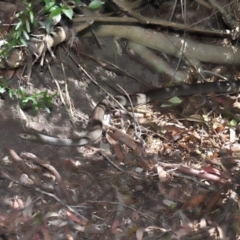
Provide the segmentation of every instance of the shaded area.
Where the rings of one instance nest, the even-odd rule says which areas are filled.
[[[127,117],[125,113],[114,109],[111,126],[107,126],[100,144],[78,148],[55,147],[21,140],[18,136],[25,128],[59,137],[78,137],[88,124],[93,107],[106,96],[100,90],[99,86],[103,86],[108,92],[114,95],[122,91],[115,84],[120,84],[129,94],[147,89],[138,81],[142,81],[149,86],[163,86],[170,76],[158,72],[136,56],[132,56],[124,50],[122,55],[116,53],[116,46],[113,38],[99,38],[102,44],[100,49],[93,38],[85,39],[79,38],[78,44],[68,48],[61,46],[56,50],[57,59],[51,63],[51,70],[60,87],[62,94],[67,103],[65,107],[58,96],[54,99],[50,115],[43,111],[34,116],[29,108],[25,111],[19,110],[17,100],[11,100],[5,93],[1,102],[0,120],[1,134],[0,142],[1,150],[1,163],[0,234],[9,239],[64,239],[68,237],[74,239],[136,239],[136,234],[142,239],[234,239],[238,237],[239,216],[237,203],[239,175],[239,127],[236,122],[239,118],[239,108],[236,94],[229,96],[211,93],[207,96],[195,96],[162,103],[157,102],[134,110],[136,119],[140,124],[134,126],[132,118]],[[41,73],[36,62],[30,84],[17,80],[17,72],[9,84],[13,88],[17,88],[20,81],[28,93],[45,90],[56,92],[56,86],[46,68]],[[217,69],[210,64],[201,65],[212,72],[238,79],[238,70],[233,67]],[[123,70],[105,70],[98,60],[103,58]],[[92,83],[89,77],[72,62],[70,55],[74,57],[85,71],[97,80],[98,86]],[[159,10],[170,14],[174,1],[170,1]],[[178,4],[173,19],[180,22],[181,8]],[[178,64],[178,58],[165,56],[174,68]],[[65,83],[61,66],[61,61],[65,68],[67,85]],[[149,16],[158,10],[147,9],[145,13]],[[215,76],[205,74],[207,80],[214,80]],[[184,70],[189,66],[183,62],[179,69]],[[136,81],[128,75],[136,76]],[[217,21],[208,24],[217,25]],[[208,11],[202,16],[208,16]]]

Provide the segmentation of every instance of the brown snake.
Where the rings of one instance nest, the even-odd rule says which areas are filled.
[[[218,93],[234,93],[239,92],[240,86],[240,81],[229,81],[225,82],[216,82],[192,84],[186,84],[169,87],[160,88],[147,91],[143,93],[138,93],[130,95],[130,98],[133,106],[141,105],[149,103],[158,100],[162,100],[176,96],[186,96],[199,94]],[[104,115],[108,110],[110,106],[117,107],[117,103],[106,98],[98,103],[96,107],[94,108],[92,116],[92,127],[90,131],[84,136],[76,139],[62,139],[45,135],[38,133],[23,133],[19,134],[20,137],[27,140],[36,141],[48,144],[54,145],[74,147],[79,146],[83,146],[92,143],[100,138],[102,134],[103,128],[103,119]],[[123,95],[119,95],[114,98],[123,106],[129,106],[131,105],[127,97]]]

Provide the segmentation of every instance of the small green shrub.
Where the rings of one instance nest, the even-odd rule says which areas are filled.
[[[44,91],[36,93],[30,95],[26,93],[25,89],[22,87],[17,88],[19,89],[12,89],[8,87],[7,86],[7,82],[3,83],[1,83],[0,88],[0,94],[4,94],[8,93],[9,97],[12,98],[16,97],[15,98],[19,99],[21,108],[31,107],[33,113],[35,114],[39,111],[43,110],[49,113],[50,113],[50,108],[52,104],[52,101],[56,94],[50,94],[46,91]]]

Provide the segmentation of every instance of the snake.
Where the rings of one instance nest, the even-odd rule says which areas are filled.
[[[147,91],[142,93],[137,93],[129,95],[130,96],[120,95],[114,98],[118,101],[114,101],[106,97],[100,102],[96,106],[93,111],[92,116],[92,125],[89,131],[86,135],[80,137],[75,139],[68,138],[64,139],[50,136],[36,132],[25,132],[18,134],[22,139],[27,140],[40,142],[46,144],[61,146],[72,147],[78,147],[87,145],[95,142],[100,139],[103,131],[103,120],[105,113],[109,110],[110,106],[117,107],[119,103],[125,107],[130,106],[134,106],[147,104],[156,101],[162,101],[176,96],[179,97],[194,95],[202,95],[212,93],[234,93],[239,92],[240,88],[240,81],[232,81],[227,81],[209,82],[189,84],[184,84],[172,86],[153,89]]]

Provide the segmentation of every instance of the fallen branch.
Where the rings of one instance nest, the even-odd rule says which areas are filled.
[[[199,178],[214,181],[222,183],[231,182],[233,181],[229,178],[230,179],[225,179],[221,176],[219,176],[211,174],[208,173],[203,170],[198,170],[183,166],[184,165],[176,164],[172,164],[160,162],[158,163],[163,167],[170,169],[175,169],[185,174],[195,176]]]
[[[10,155],[12,159],[16,164],[24,173],[28,175],[29,178],[33,181],[36,186],[37,187],[49,193],[53,192],[53,187],[48,185],[48,186],[42,183],[41,181],[28,166],[24,161],[23,159],[18,156],[18,155],[14,150],[10,149],[9,152]]]
[[[194,41],[187,38],[182,38],[171,35],[166,35],[162,33],[147,29],[139,27],[135,27],[116,25],[102,25],[93,27],[95,32],[98,37],[104,37],[113,36],[130,40],[139,44],[145,46],[163,53],[171,55],[179,58],[183,55],[187,61],[191,62],[191,60],[197,60],[201,62],[208,62],[218,64],[233,64],[240,65],[240,49],[237,47],[229,47],[217,46],[209,44],[205,44]],[[85,37],[91,37],[91,33],[87,33],[82,35]],[[76,32],[79,30],[75,27]]]
[[[59,188],[69,204],[73,204],[74,203],[73,200],[69,194],[67,190],[65,185],[64,184],[60,175],[56,169],[54,167],[47,163],[43,161],[37,157],[33,154],[32,153],[28,153],[24,152],[26,153],[21,153],[20,157],[21,156],[23,158],[29,159],[34,162],[34,163],[43,167],[49,170],[56,178],[56,180],[58,184]]]

